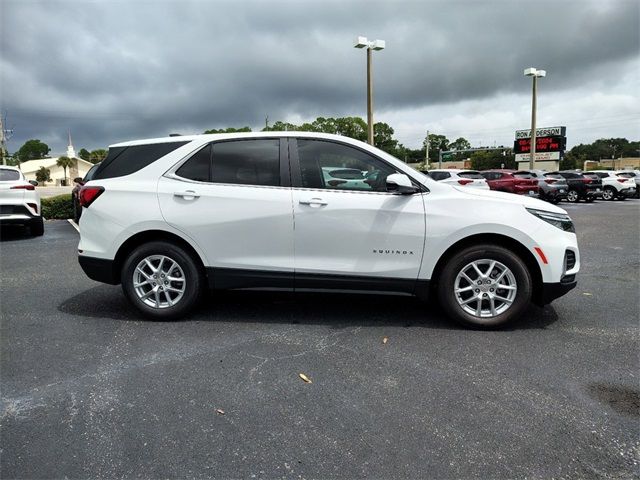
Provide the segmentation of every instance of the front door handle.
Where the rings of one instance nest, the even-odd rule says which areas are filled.
[[[186,191],[178,192],[174,192],[173,196],[177,197],[181,197],[186,200],[192,200],[199,197],[200,195],[194,191],[192,190],[188,190]]]
[[[327,202],[320,198],[315,197],[317,198],[312,198],[308,200],[300,200],[299,203],[303,205],[308,205],[312,207],[316,208],[327,205]]]

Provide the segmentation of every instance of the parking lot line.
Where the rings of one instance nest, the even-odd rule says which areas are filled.
[[[72,219],[67,219],[68,222],[73,226],[75,230],[79,233],[79,227],[77,223]]]

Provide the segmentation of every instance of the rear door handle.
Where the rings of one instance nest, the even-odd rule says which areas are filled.
[[[174,192],[173,196],[177,197],[181,197],[186,200],[192,200],[199,197],[200,195],[194,191],[192,190],[186,190],[188,191],[178,192]]]
[[[320,198],[315,197],[317,198],[312,198],[308,200],[300,200],[299,203],[303,205],[309,205],[309,206],[317,208],[318,207],[327,205],[327,202]]]

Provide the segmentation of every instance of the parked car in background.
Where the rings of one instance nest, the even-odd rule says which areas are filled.
[[[31,235],[36,236],[41,236],[44,232],[44,225],[41,210],[40,194],[34,189],[39,183],[35,181],[27,181],[21,171],[17,167],[4,166],[0,166],[0,225],[4,225],[15,224],[29,227]]]
[[[489,185],[480,172],[472,170],[452,169],[434,169],[425,173],[433,179],[442,183],[463,186],[488,190],[490,189]]]
[[[79,222],[82,212],[82,208],[79,202],[78,194],[81,187],[87,182],[92,179],[93,175],[101,163],[97,163],[89,169],[89,171],[85,174],[84,178],[78,177],[74,178],[74,187],[71,193],[73,208],[74,216],[74,220],[77,224]]]
[[[621,170],[616,172],[617,175],[621,177],[631,178],[634,179],[636,192],[635,193],[635,198],[640,198],[640,170]]]
[[[563,199],[567,199],[568,189],[568,185],[566,179],[560,175],[547,175],[547,172],[542,170],[532,170],[517,172],[514,175],[526,178],[528,174],[531,178],[535,178],[538,182],[539,190],[539,198],[554,204],[558,203]]]
[[[184,318],[207,287],[218,289],[253,289],[373,291],[437,297],[450,317],[468,326],[491,328],[520,317],[531,302],[543,305],[575,288],[580,259],[574,226],[566,211],[537,199],[471,188],[446,186],[420,173],[384,151],[349,137],[298,131],[241,133],[174,137],[114,144],[91,180],[82,187],[78,195],[84,210],[80,224],[79,263],[87,275],[94,280],[122,285],[124,294],[141,313],[155,319]],[[344,183],[331,184],[324,169],[367,172],[367,191],[360,182],[347,189]]]
[[[516,176],[515,173],[521,173],[514,170],[498,169],[494,170],[487,170],[479,172],[487,181],[491,190],[493,190],[535,197],[539,197],[539,188],[537,180],[526,175]]]
[[[631,178],[618,176],[615,172],[608,170],[594,170],[587,172],[587,174],[596,175],[601,179],[603,186],[603,200],[611,201],[615,199],[622,200],[626,200],[627,197],[635,196],[636,191],[635,186],[635,181]]]
[[[589,203],[602,196],[602,183],[596,175],[589,176],[577,171],[559,171],[544,174],[552,178],[559,175],[566,179],[568,186],[567,201],[573,203],[583,200]]]

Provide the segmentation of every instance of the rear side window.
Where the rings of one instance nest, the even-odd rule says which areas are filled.
[[[218,183],[269,186],[280,186],[280,139],[261,139],[259,140],[245,140],[221,142],[213,144],[211,177],[213,182]]]
[[[483,179],[482,174],[481,176],[479,172],[473,171],[467,171],[463,172],[459,172],[458,175],[463,178],[472,179]]]
[[[0,169],[0,181],[13,181],[20,180],[21,177],[19,172],[15,170],[5,169]]]
[[[147,166],[171,152],[184,145],[189,142],[172,142],[111,148],[107,156],[93,177],[95,179],[101,179],[125,176],[133,173]]]
[[[207,182],[211,181],[211,145],[209,144],[197,152],[176,171],[176,175],[184,178],[196,181]]]

